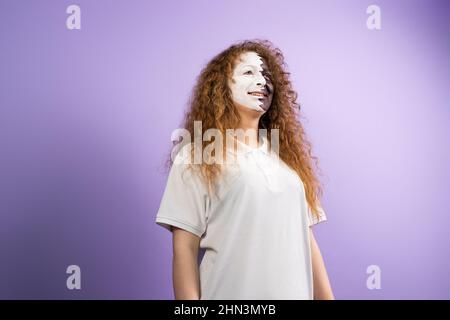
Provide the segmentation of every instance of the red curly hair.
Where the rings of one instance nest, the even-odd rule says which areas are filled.
[[[306,136],[305,131],[300,121],[300,105],[297,101],[297,92],[293,89],[290,79],[290,73],[286,71],[287,67],[282,52],[267,40],[247,40],[232,45],[217,55],[204,67],[199,76],[188,103],[189,107],[185,115],[183,127],[194,137],[194,121],[201,121],[202,129],[201,135],[210,128],[219,129],[225,138],[226,129],[236,129],[240,120],[240,116],[233,102],[229,86],[234,68],[239,57],[243,53],[252,51],[257,53],[265,62],[270,71],[274,88],[273,99],[270,107],[259,120],[259,128],[266,128],[270,142],[270,129],[279,129],[279,156],[285,163],[297,173],[303,183],[307,201],[314,216],[319,217],[320,198],[323,190],[314,170],[318,168],[318,159],[311,154],[312,147]],[[214,163],[210,164],[203,163],[196,165],[190,163],[190,167],[196,167],[200,172],[209,190],[215,190],[218,179],[223,169],[222,165]],[[202,141],[203,148],[211,142]],[[174,163],[170,159],[170,164]]]

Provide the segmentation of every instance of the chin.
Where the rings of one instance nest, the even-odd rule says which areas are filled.
[[[259,115],[264,113],[268,110],[264,110],[261,106],[257,105],[251,105],[236,104],[237,109],[241,112],[250,112],[253,114],[259,114]]]
[[[251,109],[254,110],[256,112],[262,114],[260,113],[264,113],[268,110],[265,110],[261,107],[257,106],[259,107],[253,108]]]
[[[261,106],[260,106],[257,108],[261,111],[260,112],[264,113],[268,111],[268,107],[267,109],[265,109]]]

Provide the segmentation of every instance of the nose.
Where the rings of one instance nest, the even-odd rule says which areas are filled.
[[[264,76],[260,74],[257,80],[257,86],[263,86],[263,88],[266,84],[266,80]]]

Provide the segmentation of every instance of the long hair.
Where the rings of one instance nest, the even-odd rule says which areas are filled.
[[[226,129],[235,129],[240,121],[240,116],[233,102],[231,91],[228,85],[238,58],[242,53],[252,51],[257,53],[265,62],[271,73],[274,90],[271,106],[260,119],[258,127],[267,129],[269,140],[271,129],[278,129],[279,137],[279,156],[287,165],[297,173],[304,185],[306,198],[313,214],[317,219],[319,215],[318,207],[320,203],[319,199],[322,195],[322,187],[316,175],[315,168],[318,168],[318,159],[311,154],[312,147],[306,136],[304,129],[300,121],[300,105],[297,101],[297,92],[293,89],[282,52],[267,40],[247,40],[232,45],[228,48],[214,57],[203,69],[199,75],[188,103],[188,109],[185,114],[183,127],[194,137],[194,121],[201,121],[201,138],[205,131],[211,128],[219,130],[225,138]],[[215,190],[218,179],[223,170],[222,165],[214,163],[210,164],[203,163],[196,165],[190,164],[199,170],[209,190]],[[203,148],[211,142],[202,141]]]

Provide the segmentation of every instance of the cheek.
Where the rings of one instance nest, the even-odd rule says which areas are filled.
[[[242,95],[247,94],[248,89],[251,84],[251,81],[248,79],[240,78],[238,77],[234,79],[234,83],[232,83],[231,88],[233,95]]]

